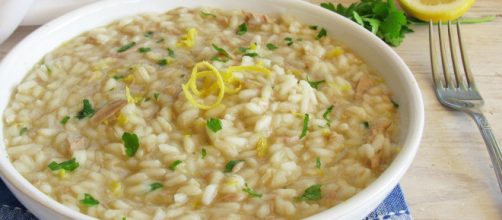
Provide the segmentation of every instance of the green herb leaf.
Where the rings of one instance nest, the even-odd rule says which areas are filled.
[[[268,43],[266,46],[268,49],[273,51],[274,50],[278,49],[279,48],[275,45],[271,43]]]
[[[160,60],[156,63],[161,66],[166,66],[168,63],[167,59],[166,60],[165,58]]]
[[[251,53],[245,53],[243,56],[255,57],[259,55],[258,54],[254,52],[249,52]]]
[[[173,171],[176,170],[177,166],[183,162],[180,160],[176,160],[169,165],[169,169]]]
[[[206,155],[207,157],[207,152],[205,148],[202,148],[201,151],[201,159],[205,159]]]
[[[64,125],[69,121],[70,117],[71,116],[65,116],[60,122],[60,124]]]
[[[313,30],[317,30],[318,28],[318,26],[316,25],[313,25],[309,26],[309,29]]]
[[[154,95],[153,95],[155,100],[158,101],[160,94],[161,93],[154,93]]]
[[[146,53],[152,50],[150,49],[152,48],[146,47],[140,47],[142,48],[138,48],[138,52],[142,53]]]
[[[124,144],[126,155],[129,157],[133,157],[137,151],[139,147],[139,140],[138,136],[134,133],[132,133],[124,132],[122,136],[122,140]]]
[[[87,193],[84,194],[84,199],[82,199],[80,200],[81,204],[82,204],[88,207],[94,206],[100,204],[100,202],[92,197],[93,196]]]
[[[76,117],[80,120],[85,118],[88,117],[92,117],[94,115],[95,111],[92,107],[92,106],[89,100],[88,99],[84,99],[83,102],[83,109],[79,112],[78,113]]]
[[[19,134],[19,135],[23,135],[28,133],[28,128],[26,127],[24,127],[20,129]]]
[[[334,5],[331,3],[320,3],[321,7],[325,8],[348,18],[370,31],[383,40],[388,44],[392,46],[398,46],[402,41],[406,34],[413,31],[407,26],[413,22],[405,16],[403,11],[399,10],[394,4],[393,0],[362,0],[359,2],[354,3],[347,7],[343,6],[342,4]]]
[[[218,52],[218,54],[226,57],[229,57],[229,53],[225,50],[217,45],[213,43],[212,46],[214,50]]]
[[[153,182],[155,183],[151,183],[150,186],[150,192],[154,191],[163,187],[163,184],[159,182]]]
[[[126,77],[123,75],[116,75],[112,77],[114,78],[114,79],[118,81]]]
[[[243,187],[243,191],[245,192],[251,197],[261,198],[262,196],[262,194],[258,193],[248,186],[246,182],[244,189]]]
[[[153,31],[149,31],[145,33],[144,36],[146,38],[152,38],[152,37],[154,33]]]
[[[207,127],[211,130],[216,133],[217,132],[222,129],[222,124],[220,119],[214,118],[210,118],[212,119],[207,120]]]
[[[328,126],[330,126],[331,120],[329,119],[329,115],[332,111],[334,106],[332,104],[331,106],[327,108],[323,114],[323,117],[327,123]]]
[[[284,39],[284,40],[288,47],[289,46],[290,46],[294,43],[292,38],[291,37],[287,37],[285,38]]]
[[[239,163],[245,161],[243,160],[232,160],[228,162],[225,166],[224,173],[227,173],[232,172],[233,169],[235,165]]]
[[[48,166],[49,169],[53,171],[56,171],[62,169],[68,171],[72,171],[79,167],[79,163],[78,162],[77,163],[75,158],[59,163],[52,161]]]
[[[213,61],[223,62],[224,63],[228,61],[230,59],[224,58],[222,59],[218,56],[214,56],[210,59]]]
[[[395,108],[399,108],[399,104],[393,100],[391,100],[392,103]]]
[[[171,48],[167,48],[168,53],[168,57],[169,56],[173,58],[175,58],[175,54],[173,50]]]
[[[305,113],[304,117],[303,126],[302,132],[299,138],[301,139],[307,135],[308,129],[309,118],[309,114]]]
[[[121,53],[126,51],[130,49],[131,48],[136,45],[136,42],[133,41],[133,42],[128,43],[124,45],[117,50],[117,52]]]
[[[214,18],[217,16],[209,12],[201,11],[200,12],[201,17],[208,18]]]
[[[318,90],[319,89],[319,85],[326,82],[326,80],[314,81],[310,81],[308,74],[307,77],[307,81],[311,87]]]
[[[369,122],[368,121],[364,121],[363,124],[366,129],[370,128],[369,127]]]
[[[243,23],[242,24],[238,26],[238,28],[236,32],[237,35],[244,35],[248,30],[247,24],[245,22]]]
[[[322,198],[321,191],[321,186],[320,184],[316,184],[307,188],[304,192],[302,196],[298,197],[297,196],[297,200],[306,201],[316,201],[321,199]]]
[[[157,43],[161,43],[165,41],[165,39],[163,38],[160,39],[155,42]]]
[[[321,163],[320,157],[316,157],[316,168],[319,169],[320,169],[322,164]]]
[[[321,29],[316,37],[316,40],[319,40],[324,37],[327,36],[327,31],[323,28],[321,28]]]

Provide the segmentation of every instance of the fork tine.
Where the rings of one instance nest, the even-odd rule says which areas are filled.
[[[429,40],[430,52],[430,56],[432,68],[432,72],[434,83],[436,88],[443,88],[443,85],[438,74],[437,53],[436,44],[433,32],[433,23],[431,20],[429,23]]]
[[[446,86],[448,88],[453,88],[453,86],[451,78],[449,71],[447,60],[445,45],[444,46],[445,43],[442,34],[442,30],[441,26],[442,21],[438,21],[438,31],[440,47],[441,57],[442,64],[443,68],[443,72],[445,80]]]
[[[454,38],[453,32],[451,26],[451,21],[448,21],[448,32],[450,48],[452,61],[453,65],[453,69],[456,80],[456,84],[457,88],[466,88],[462,77],[459,71],[458,59],[456,46]]]
[[[456,25],[457,27],[457,32],[460,48],[461,55],[463,63],[464,71],[466,75],[467,80],[468,88],[476,88],[473,76],[471,71],[469,62],[467,56],[465,52],[461,35],[460,23],[458,20]]]

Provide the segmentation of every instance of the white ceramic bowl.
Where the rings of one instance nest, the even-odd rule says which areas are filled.
[[[348,46],[370,66],[384,77],[394,95],[394,99],[400,104],[400,129],[399,144],[403,148],[385,172],[369,186],[348,200],[308,219],[361,219],[371,212],[386,196],[396,185],[410,165],[418,148],[423,128],[424,118],[424,108],[420,90],[412,74],[406,65],[396,53],[387,45],[369,32],[352,22],[334,13],[312,4],[298,0],[260,0],[246,1],[224,0],[112,0],[99,2],[71,12],[39,28],[20,43],[4,58],[0,67],[0,108],[3,122],[3,112],[8,102],[14,87],[20,82],[28,71],[47,53],[56,48],[62,43],[89,29],[105,25],[120,18],[139,13],[152,12],[160,13],[180,6],[189,7],[203,6],[227,9],[243,9],[255,12],[268,14],[281,13],[292,15],[305,23],[318,25],[326,28],[329,35]],[[93,219],[82,214],[72,210],[58,203],[35,188],[15,170],[9,159],[3,141],[0,145],[0,169],[2,177],[6,184],[21,202],[33,213],[41,219]],[[0,124],[0,139],[3,140],[3,124]]]

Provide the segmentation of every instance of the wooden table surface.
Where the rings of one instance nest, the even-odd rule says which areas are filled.
[[[449,110],[445,108],[437,101],[432,88],[428,47],[428,27],[423,25],[412,26],[415,32],[407,35],[403,43],[395,49],[398,53],[410,67],[422,91],[425,104],[426,115],[424,135],[417,156],[401,182],[402,187],[413,217],[418,220],[427,219],[502,219],[502,195],[497,184],[491,163],[485,145],[475,124],[466,114]],[[495,15],[497,19],[488,23],[463,25],[463,39],[467,49],[475,79],[486,103],[483,110],[490,123],[498,141],[502,143],[502,0],[481,0],[476,2],[465,17],[477,17],[489,15]],[[17,43],[37,27],[20,27],[4,44],[0,45],[0,59]],[[349,3],[354,1],[348,0],[331,2],[340,2]],[[311,0],[319,4],[320,0]]]

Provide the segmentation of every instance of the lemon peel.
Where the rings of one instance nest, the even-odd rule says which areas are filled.
[[[419,19],[424,21],[428,21],[432,20],[434,22],[443,21],[454,20],[462,16],[473,4],[476,0],[453,0],[449,1],[439,0],[399,0],[400,4],[406,12]]]
[[[223,79],[220,72],[216,68],[206,61],[196,63],[192,70],[192,74],[190,78],[187,83],[182,85],[182,89],[187,100],[193,105],[198,108],[206,110],[213,108],[219,105],[224,97],[225,89]],[[201,104],[195,99],[194,95],[198,96],[202,95],[200,93],[196,94],[192,91],[198,91],[196,83],[197,79],[199,76],[198,71],[199,67],[204,67],[202,66],[206,66],[214,76],[216,80],[216,85],[219,90],[216,101],[209,105]]]
[[[190,28],[189,30],[188,28],[187,34],[184,36],[182,38],[177,44],[178,47],[181,47],[192,48],[195,43],[195,39],[197,35],[198,32],[197,31],[195,28]]]

